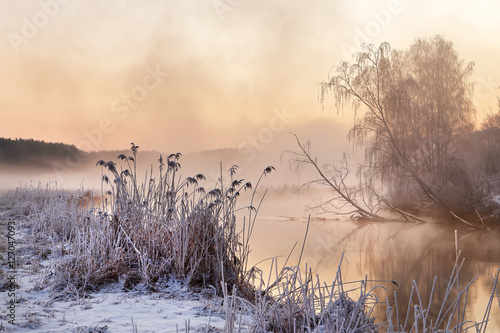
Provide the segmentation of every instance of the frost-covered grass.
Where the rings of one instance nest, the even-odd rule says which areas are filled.
[[[483,318],[477,319],[478,323],[468,322],[464,317],[470,285],[463,285],[459,279],[460,263],[457,259],[438,317],[431,317],[431,303],[423,304],[416,284],[408,305],[379,299],[377,289],[383,286],[368,289],[368,281],[346,282],[342,280],[340,264],[334,282],[324,283],[307,266],[291,265],[278,266],[277,259],[273,259],[271,271],[265,274],[255,267],[248,267],[249,241],[263,196],[256,195],[261,179],[275,168],[267,167],[254,185],[236,177],[237,166],[232,167],[226,176],[222,171],[217,183],[208,189],[204,187],[205,177],[200,174],[185,178],[179,176],[180,154],[172,154],[165,159],[160,158],[156,176],[152,170],[147,173],[144,181],[138,181],[136,167],[138,147],[133,145],[131,156],[119,155],[119,163],[98,161],[103,181],[98,193],[83,191],[74,194],[58,189],[54,185],[20,188],[0,196],[0,206],[9,211],[4,218],[20,220],[19,230],[22,253],[19,263],[30,277],[30,291],[48,298],[45,302],[84,302],[108,289],[118,287],[120,292],[130,291],[131,295],[123,294],[115,297],[132,297],[138,290],[150,295],[172,293],[172,284],[186,286],[191,296],[194,289],[212,300],[189,314],[199,317],[199,308],[210,308],[210,314],[205,313],[205,331],[244,332],[457,332],[464,331],[485,332],[489,312],[495,301],[498,276],[492,277],[495,287]],[[183,325],[166,320],[167,325],[177,325],[161,331],[184,331],[200,327],[201,320],[190,322],[185,318]],[[141,316],[147,316],[143,310],[128,327],[141,331]],[[386,318],[373,318],[375,307],[387,307]],[[86,312],[92,308],[104,310],[103,306],[88,301]],[[248,205],[239,205],[245,191]],[[214,325],[212,330],[209,326],[213,310]],[[125,311],[109,305],[109,311]]]
[[[136,174],[137,146],[132,146],[132,156],[120,155],[122,166],[110,161],[98,161],[103,170],[103,185],[99,196],[103,199],[101,204],[91,205],[96,200],[91,192],[79,193],[71,196],[63,191],[40,187],[34,188],[24,187],[5,195],[4,200],[7,206],[12,206],[12,213],[24,215],[31,231],[31,241],[34,248],[44,247],[46,252],[63,254],[54,267],[56,289],[70,294],[97,290],[103,285],[119,281],[130,287],[140,283],[150,285],[168,277],[180,279],[190,286],[215,288],[218,294],[222,295],[222,279],[231,288],[235,285],[240,295],[253,295],[253,288],[250,282],[251,276],[246,268],[249,250],[248,242],[258,208],[253,207],[256,188],[252,190],[252,183],[234,179],[237,167],[230,168],[227,185],[221,171],[219,182],[207,190],[200,184],[206,178],[201,174],[181,179],[178,175],[180,154],[170,155],[165,161],[160,157],[158,174],[155,179],[150,172],[143,183],[138,180]],[[250,191],[250,205],[242,208],[237,206],[238,197],[245,191]],[[243,230],[237,230],[236,216],[238,209],[249,211],[243,222]],[[258,182],[274,168],[267,167]]]

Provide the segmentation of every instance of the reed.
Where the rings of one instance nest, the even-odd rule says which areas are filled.
[[[9,207],[10,216],[21,218],[31,247],[41,259],[51,256],[51,280],[54,297],[79,297],[90,291],[94,291],[109,283],[119,283],[127,290],[141,283],[152,287],[172,278],[179,279],[194,287],[213,287],[223,302],[222,308],[226,318],[225,332],[428,332],[486,332],[491,310],[498,296],[497,287],[500,270],[492,278],[493,286],[491,296],[482,318],[475,322],[465,319],[472,280],[465,284],[459,279],[462,262],[457,246],[456,261],[445,292],[437,304],[433,286],[427,303],[414,282],[408,304],[400,304],[396,294],[393,301],[379,299],[379,290],[384,288],[383,283],[370,288],[374,281],[366,280],[343,282],[340,263],[333,282],[327,284],[318,277],[307,264],[288,265],[288,261],[280,269],[276,258],[272,259],[271,269],[267,278],[257,267],[248,267],[249,244],[258,211],[266,192],[258,198],[257,190],[263,178],[273,171],[274,167],[267,167],[254,185],[236,177],[238,167],[232,166],[226,176],[222,170],[216,185],[206,189],[203,185],[206,180],[202,174],[180,178],[180,154],[171,154],[165,159],[160,156],[156,177],[152,167],[141,182],[137,177],[138,146],[132,145],[131,156],[120,155],[118,163],[98,161],[102,173],[101,202],[96,206],[94,193],[81,190],[74,194],[58,189],[55,183],[45,186],[24,186],[0,196],[0,206]],[[238,200],[243,192],[248,192],[250,204],[241,206]],[[385,307],[385,318],[374,318],[375,308]],[[251,323],[242,324],[244,318],[251,317]],[[430,308],[439,310],[436,316]]]
[[[248,244],[260,203],[256,198],[258,183],[275,168],[269,167],[264,170],[255,187],[249,182],[236,178],[237,167],[233,166],[226,177],[221,170],[221,176],[213,187],[206,189],[202,184],[206,179],[201,173],[184,179],[179,176],[181,153],[169,155],[165,160],[160,156],[156,178],[152,167],[141,182],[137,177],[138,146],[132,144],[130,156],[120,155],[117,162],[98,162],[102,172],[101,203],[98,207],[91,204],[96,200],[85,190],[73,197],[60,191],[36,190],[24,206],[19,204],[17,210],[29,216],[34,244],[52,243],[51,252],[65,251],[64,256],[53,265],[56,282],[55,290],[66,293],[85,292],[99,289],[103,284],[118,282],[129,288],[140,283],[150,285],[172,278],[180,279],[193,286],[205,287],[213,286],[221,296],[223,292],[220,281],[224,280],[230,291],[235,287],[239,294],[250,297],[254,294],[252,280],[254,274],[247,270],[249,249]],[[250,205],[240,207],[238,201],[241,193],[250,191]],[[244,215],[243,226],[237,224],[237,215]],[[29,191],[23,190],[13,195],[27,196]],[[248,214],[242,214],[246,208]]]
[[[422,295],[417,284],[413,280],[408,304],[399,304],[395,293],[393,302],[386,299],[387,309],[386,313],[387,319],[383,329],[388,332],[466,332],[471,331],[479,333],[486,331],[494,301],[498,298],[498,285],[500,269],[491,277],[492,283],[492,289],[489,300],[485,307],[483,317],[472,320],[466,317],[471,293],[470,289],[477,278],[477,276],[470,281],[463,282],[460,278],[460,272],[465,260],[461,258],[461,253],[458,248],[457,234],[455,230],[455,243],[456,259],[445,289],[443,295],[436,295],[437,285],[437,276],[433,281],[431,290],[429,295]],[[428,298],[428,303],[422,300]]]
[[[305,271],[298,266],[285,267],[280,270],[277,269],[277,262],[275,258],[272,263],[274,279],[268,278],[268,283],[273,280],[265,289],[263,282],[256,295],[254,323],[253,332],[365,332],[378,332],[378,327],[371,316],[374,306],[378,303],[378,299],[374,292],[375,288],[370,290],[366,289],[367,281],[360,281],[357,287],[349,288],[352,284],[343,282],[341,273],[340,264],[333,284],[328,285],[320,280],[319,276],[313,276],[312,270],[305,265]],[[358,294],[357,300],[352,299],[348,294]]]

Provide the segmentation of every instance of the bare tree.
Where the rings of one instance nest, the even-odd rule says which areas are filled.
[[[494,113],[493,111],[486,112],[484,121],[483,121],[482,125],[482,129],[499,128],[500,128],[500,98],[497,98],[497,106],[498,110]]]
[[[404,54],[405,61],[402,65],[408,77],[415,81],[413,92],[413,101],[410,112],[411,120],[416,120],[412,129],[416,129],[419,133],[418,139],[425,143],[418,145],[420,152],[420,163],[425,163],[429,174],[434,175],[443,171],[447,166],[448,159],[458,148],[457,142],[472,132],[475,124],[475,109],[472,102],[473,85],[468,80],[473,71],[474,63],[469,63],[465,65],[454,50],[451,42],[444,40],[440,35],[430,40],[420,38]],[[415,161],[417,165],[419,161]]]
[[[483,169],[488,176],[498,176],[500,173],[500,98],[497,99],[498,105],[498,109],[495,113],[491,110],[485,113],[485,118],[482,124],[481,131],[477,135],[481,141],[484,150],[481,155],[480,167]]]
[[[475,118],[475,110],[471,101],[472,85],[468,80],[473,68],[473,63],[464,65],[453,48],[453,44],[438,36],[432,39],[419,39],[406,51],[392,51],[388,43],[383,43],[379,47],[365,46],[363,52],[357,53],[355,63],[342,62],[336,69],[336,73],[328,81],[322,83],[321,102],[329,91],[334,95],[337,106],[341,110],[350,104],[354,112],[354,123],[349,133],[349,138],[358,144],[366,147],[367,179],[378,178],[389,187],[397,187],[404,184],[421,193],[433,203],[452,216],[459,218],[453,211],[455,206],[447,195],[449,186],[454,184],[447,172],[451,163],[457,163],[453,160],[459,138],[472,132]]]
[[[286,151],[293,155],[289,162],[295,166],[311,165],[317,172],[319,178],[307,182],[302,186],[307,186],[315,184],[328,187],[332,190],[334,194],[330,199],[325,202],[321,202],[316,208],[321,209],[323,212],[334,213],[338,215],[350,215],[359,218],[364,218],[376,220],[389,220],[389,218],[382,216],[378,214],[379,210],[385,206],[395,212],[402,218],[407,221],[418,222],[426,222],[410,213],[409,213],[390,204],[384,197],[379,195],[370,182],[364,182],[360,181],[358,186],[353,186],[348,184],[347,179],[351,171],[347,157],[345,154],[340,162],[336,164],[332,163],[326,163],[321,166],[316,158],[311,155],[310,150],[310,140],[303,144],[298,137],[298,136],[292,133],[295,138],[300,151]]]
[[[340,165],[330,164],[326,164],[321,168],[316,158],[312,157],[310,151],[310,143],[308,140],[304,145],[295,134],[292,134],[295,138],[300,151],[299,152],[287,151],[294,156],[289,160],[293,165],[298,166],[309,165],[313,166],[320,178],[305,183],[303,186],[307,186],[314,184],[325,185],[333,190],[335,195],[326,202],[321,204],[318,208],[338,214],[349,215],[355,213],[362,217],[367,217],[371,218],[382,219],[377,213],[380,205],[368,203],[362,200],[364,197],[361,190],[347,185],[346,180],[350,172],[346,156],[345,155]],[[357,202],[361,198],[362,203]],[[347,211],[345,207],[350,207]]]

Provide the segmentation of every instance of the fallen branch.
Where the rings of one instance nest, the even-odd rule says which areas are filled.
[[[485,227],[481,228],[477,226],[475,226],[462,218],[457,215],[452,211],[450,210],[449,212],[457,219],[462,222],[471,227],[475,229],[485,229]]]
[[[357,204],[350,194],[345,192],[342,188],[348,190],[344,183],[344,178],[340,177],[340,184],[336,182],[336,180],[329,179],[323,172],[316,162],[316,160],[311,157],[308,151],[300,141],[297,135],[293,133],[291,133],[295,138],[300,149],[302,153],[290,152],[293,154],[302,158],[294,161],[300,163],[311,164],[315,168],[322,180],[324,182],[334,190],[341,198],[343,200],[355,208],[358,214],[362,216],[368,217],[376,219],[386,219],[364,208]]]
[[[417,221],[421,223],[426,223],[428,222],[410,213],[404,211],[398,208],[391,204],[384,198],[383,199],[384,203],[391,209],[402,215],[403,217],[408,218],[406,217],[413,219],[411,220]]]

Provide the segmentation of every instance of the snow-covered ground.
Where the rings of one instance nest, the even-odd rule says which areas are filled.
[[[34,281],[28,276],[21,278],[21,289],[17,291],[19,303],[16,304],[16,316],[15,325],[8,324],[6,318],[7,307],[5,301],[2,311],[2,320],[7,332],[23,332],[27,331],[44,332],[134,332],[132,325],[136,326],[138,332],[185,332],[188,324],[191,332],[208,332],[218,332],[223,330],[225,322],[221,304],[223,300],[205,298],[200,294],[195,294],[179,284],[174,284],[159,292],[143,292],[139,291],[125,292],[117,285],[76,300],[54,300],[47,288],[43,290],[33,291]],[[8,300],[6,292],[2,292],[2,300]]]
[[[211,289],[195,292],[178,281],[168,281],[157,285],[154,289],[139,285],[131,291],[118,284],[110,285],[96,292],[71,298],[53,291],[47,276],[53,259],[41,260],[34,254],[24,242],[23,229],[15,236],[17,241],[16,254],[19,267],[15,276],[18,287],[15,291],[15,326],[8,322],[13,319],[8,316],[10,310],[8,306],[11,299],[5,278],[9,272],[7,264],[7,254],[2,253],[2,278],[0,282],[0,332],[76,332],[80,333],[115,332],[222,332],[226,323],[223,302],[223,298],[215,297]],[[238,319],[241,323],[241,332],[247,331],[251,318],[245,315]]]

